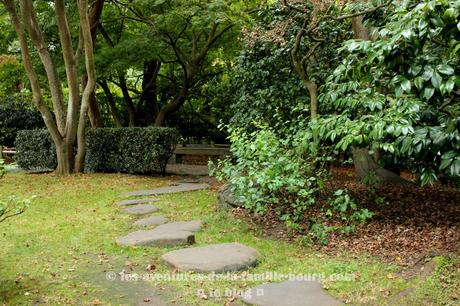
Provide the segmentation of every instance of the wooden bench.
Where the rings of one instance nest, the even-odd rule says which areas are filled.
[[[13,148],[9,148],[1,146],[0,147],[0,158],[4,158],[6,156],[11,156],[16,154],[18,152]]]
[[[183,163],[185,164],[206,165],[209,159],[218,159],[219,157],[223,158],[230,155],[230,147],[226,145],[184,145],[177,145],[170,163],[175,164],[179,164]]]

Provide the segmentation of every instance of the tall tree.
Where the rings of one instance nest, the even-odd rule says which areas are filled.
[[[93,51],[93,43],[91,33],[91,27],[88,15],[88,5],[86,0],[78,0],[77,5],[79,20],[79,42],[76,48],[72,45],[72,35],[66,11],[73,8],[66,6],[64,0],[55,0],[48,8],[54,10],[54,15],[59,32],[59,41],[64,62],[66,77],[66,86],[68,90],[68,102],[64,102],[63,84],[50,50],[58,47],[58,45],[46,41],[38,21],[37,11],[32,0],[1,0],[10,15],[11,23],[18,37],[24,67],[29,80],[33,95],[33,101],[39,110],[55,144],[58,162],[56,173],[60,175],[83,171],[85,152],[85,130],[90,96],[94,91],[96,80]],[[45,71],[52,102],[51,110],[43,94],[42,85],[39,80],[37,69],[32,60],[32,52],[33,48],[38,55]],[[82,94],[80,93],[79,70],[80,58],[84,54],[85,72],[88,78]],[[75,146],[77,148],[75,156],[74,150]],[[29,46],[29,40],[33,47]],[[67,110],[64,109],[67,103]]]
[[[128,114],[129,125],[164,125],[166,120],[184,105],[194,88],[219,72],[215,65],[220,53],[233,48],[242,22],[249,9],[254,6],[254,1],[230,1],[215,0],[206,2],[200,1],[189,1],[167,0],[152,2],[118,1],[110,8],[113,14],[102,19],[101,32],[105,39],[106,45],[100,53],[104,58],[98,57],[98,66],[106,77],[107,84],[99,82],[109,100],[112,95],[110,83],[118,88],[122,95],[125,103],[124,108]],[[109,61],[107,55],[120,56],[124,59],[117,62]]]

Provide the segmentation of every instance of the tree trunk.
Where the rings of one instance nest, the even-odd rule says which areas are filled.
[[[311,118],[315,118],[318,114],[318,89],[317,84],[311,81],[305,81],[304,79],[304,83],[309,92],[310,98],[310,114]]]
[[[93,41],[91,35],[91,29],[89,19],[87,13],[87,0],[80,0],[78,3],[80,22],[80,28],[82,34],[85,58],[85,65],[88,78],[87,84],[84,89],[81,101],[80,114],[79,113],[77,136],[77,152],[75,160],[75,172],[83,172],[86,152],[86,129],[87,117],[89,106],[90,97],[94,94],[96,83],[96,75],[93,50]]]
[[[370,40],[370,37],[368,29],[363,25],[363,16],[361,15],[352,18],[352,29],[354,33],[354,37],[357,39],[368,40]]]
[[[353,147],[352,150],[353,160],[356,174],[361,180],[374,185],[394,184],[407,186],[408,185],[412,185],[412,183],[402,178],[398,175],[384,168],[377,163],[380,155],[379,151],[374,156],[370,156],[368,148],[361,148]],[[370,40],[369,30],[363,25],[363,16],[352,17],[352,28],[356,39],[366,40]]]
[[[99,29],[100,19],[103,9],[105,0],[96,0],[91,7],[89,14],[90,31],[93,44],[93,48],[96,43],[97,31],[98,27]],[[89,98],[89,105],[88,114],[92,128],[100,128],[104,126],[104,123],[101,116],[97,102],[96,95],[94,91]],[[87,84],[87,74],[82,79],[83,88],[85,88]]]
[[[181,91],[174,101],[167,105],[162,108],[158,113],[158,114],[155,119],[154,126],[164,126],[165,122],[166,119],[168,115],[178,110],[184,103],[186,99],[187,94],[185,89],[181,89]]]
[[[154,122],[159,112],[159,108],[157,98],[157,80],[161,65],[161,61],[151,61],[144,64],[144,69],[142,87],[142,93],[139,100],[139,106],[145,110],[145,124],[150,125]]]
[[[359,179],[371,185],[381,185],[390,184],[406,186],[412,186],[412,183],[402,178],[398,175],[382,167],[375,161],[374,157],[369,154],[368,148],[359,148],[353,147],[352,150],[353,160],[356,174]]]
[[[89,99],[88,118],[89,116],[91,127],[94,128],[102,128],[104,125],[104,123],[100,113],[99,108],[97,104],[97,101],[95,92],[94,92],[90,95]],[[87,85],[88,79],[87,75],[86,75],[82,77],[82,86],[84,89]]]
[[[133,127],[136,126],[136,110],[133,102],[128,90],[125,76],[121,75],[119,78],[121,88],[124,100],[127,106],[128,115],[129,121],[129,127]]]
[[[113,95],[108,86],[107,81],[104,80],[99,82],[100,87],[102,88],[106,96],[109,106],[112,117],[117,128],[118,127],[123,127],[122,121],[118,113],[118,111],[114,100]]]
[[[14,0],[2,0],[10,16],[11,22],[18,37],[24,68],[29,79],[33,97],[33,101],[39,110],[49,131],[56,148],[56,153],[58,162],[56,174],[63,175],[81,171],[85,153],[84,133],[90,92],[94,92],[95,78],[93,51],[89,19],[87,13],[87,0],[81,0],[77,1],[80,19],[79,24],[83,39],[86,71],[88,75],[88,82],[85,87],[80,109],[80,117],[78,118],[78,109],[80,102],[79,82],[77,77],[79,50],[75,52],[72,47],[72,39],[66,13],[66,8],[64,0],[55,0],[54,5],[55,15],[59,32],[59,42],[62,49],[62,55],[64,60],[69,100],[67,104],[67,112],[65,116],[62,86],[56,67],[48,49],[49,44],[45,42],[44,37],[39,26],[37,14],[32,0],[20,0],[20,16],[18,14]],[[29,39],[34,46],[45,70],[52,102],[53,112],[49,108],[43,96],[38,76],[34,67],[28,44]],[[74,165],[74,146],[77,139],[77,159]]]
[[[61,142],[55,143],[56,148],[57,160],[58,163],[55,172],[58,175],[68,175],[72,173],[73,173],[74,160],[73,155],[73,147],[69,147],[69,144],[63,141]]]
[[[90,96],[89,101],[89,105],[88,114],[92,128],[100,128],[104,127],[104,123],[100,113],[99,108],[97,104],[97,100],[95,92],[93,92]]]

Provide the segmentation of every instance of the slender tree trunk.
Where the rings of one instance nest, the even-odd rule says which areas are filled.
[[[89,101],[88,118],[89,116],[91,127],[94,128],[100,128],[104,127],[104,123],[97,103],[96,93],[94,91],[90,96]],[[87,83],[87,76],[82,77],[82,88],[86,87]]]
[[[79,0],[78,3],[80,22],[81,32],[82,34],[85,58],[85,66],[88,78],[88,82],[83,92],[79,117],[77,135],[77,152],[75,160],[75,172],[82,172],[84,169],[84,161],[86,153],[86,130],[87,114],[91,95],[94,94],[96,83],[96,75],[93,50],[93,41],[91,35],[91,29],[87,11],[87,0]]]
[[[121,119],[118,113],[118,108],[117,110],[116,104],[114,100],[113,95],[107,83],[108,82],[104,80],[99,82],[100,87],[102,88],[106,96],[108,104],[109,104],[110,111],[115,124],[118,127],[123,127],[123,124]]]
[[[90,10],[89,17],[89,21],[91,29],[91,35],[93,46],[96,44],[97,32],[100,23],[100,19],[103,9],[105,0],[96,0],[93,4]],[[89,107],[88,114],[92,128],[99,128],[104,126],[104,123],[100,113],[95,92],[93,92],[89,99]],[[86,74],[82,79],[83,88],[85,88],[87,84],[88,79]]]
[[[311,118],[315,118],[318,114],[318,88],[315,82],[311,81],[306,81],[304,80],[305,87],[308,89],[310,97],[310,114]]]
[[[120,84],[123,96],[125,102],[127,107],[129,122],[129,127],[133,127],[136,126],[136,110],[133,102],[128,90],[125,77],[123,75],[119,77]]]
[[[90,95],[89,104],[88,114],[90,121],[92,129],[93,128],[100,128],[104,127],[104,122],[100,113],[95,92],[94,92]]]

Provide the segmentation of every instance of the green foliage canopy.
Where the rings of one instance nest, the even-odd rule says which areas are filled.
[[[377,29],[373,41],[349,40],[340,51],[345,58],[326,82],[322,90],[321,101],[325,112],[338,114],[321,118],[314,124],[320,136],[334,143],[337,150],[345,150],[352,145],[361,146],[372,145],[374,149],[380,149],[392,155],[397,162],[421,174],[422,183],[426,184],[438,178],[439,174],[455,178],[460,177],[460,109],[458,88],[460,84],[459,58],[460,40],[460,1],[441,1],[425,0],[418,2],[407,1],[389,16],[385,25]]]

